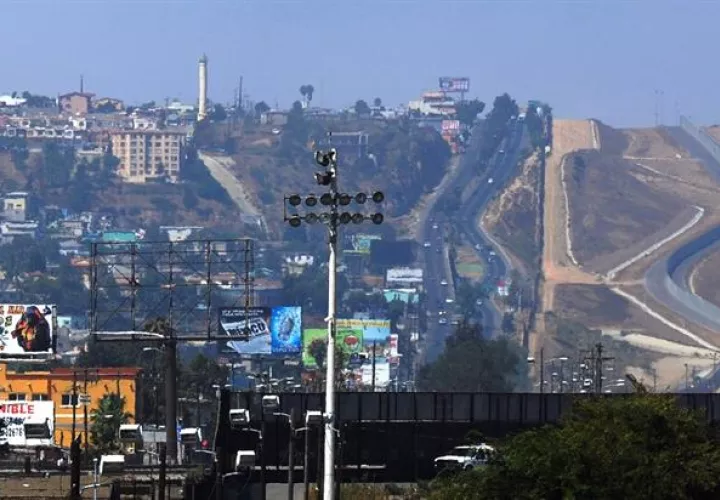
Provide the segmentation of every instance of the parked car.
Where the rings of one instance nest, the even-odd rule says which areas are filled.
[[[482,442],[481,444],[456,446],[446,454],[434,459],[434,464],[436,471],[455,470],[467,470],[486,465],[489,460],[496,454],[495,448]]]

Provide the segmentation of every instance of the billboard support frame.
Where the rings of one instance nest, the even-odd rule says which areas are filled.
[[[237,239],[206,239],[177,242],[139,242],[131,243],[97,242],[91,243],[90,262],[90,304],[89,333],[97,341],[119,342],[153,341],[163,343],[167,341],[162,335],[149,332],[143,329],[149,321],[165,317],[171,330],[181,334],[172,336],[174,340],[184,342],[228,340],[217,334],[217,324],[215,292],[227,286],[242,291],[242,298],[229,307],[253,308],[255,303],[254,254],[254,240],[249,238]],[[153,305],[137,299],[142,290],[156,290],[162,297]],[[201,320],[202,325],[187,329],[178,325],[184,320],[197,319],[196,308],[200,304],[204,310]],[[196,292],[198,299],[191,307],[176,296],[183,289]],[[103,266],[111,267],[120,276],[113,278],[114,284],[102,280]],[[213,283],[213,274],[222,272],[233,275],[225,284]],[[159,282],[143,287],[143,276],[150,273],[162,278]],[[182,281],[183,268],[191,274],[200,283],[190,284]],[[241,244],[241,249],[218,251],[215,246]],[[108,298],[111,290],[126,294],[123,298]],[[121,320],[122,327],[113,329],[107,325],[114,320]],[[128,260],[124,265],[115,261]],[[129,268],[123,273],[121,267]],[[158,269],[164,265],[167,270]]]
[[[213,263],[220,266],[218,272],[226,272],[232,276],[230,287],[242,284],[246,309],[254,295],[254,240],[246,238],[241,239],[211,240],[213,239],[137,243],[97,242],[91,243],[90,262],[90,334],[96,341],[113,342],[135,342],[139,339],[161,343],[165,352],[167,369],[165,398],[166,416],[166,452],[171,464],[177,462],[177,377],[177,342],[220,341],[218,335],[212,335],[213,289],[223,287],[213,282]],[[204,292],[205,305],[204,324],[205,335],[200,335],[202,330],[192,330],[189,335],[177,335],[182,323],[174,314],[180,310],[180,318],[191,316],[200,304],[203,297],[198,291]],[[149,289],[157,292],[146,299],[157,300],[157,294],[162,297],[148,312],[146,301],[138,298],[138,292]],[[126,327],[114,330],[98,328],[99,313],[107,314],[104,325],[114,320]],[[182,299],[177,297],[177,286],[191,288],[184,310]],[[242,274],[233,265],[241,262],[236,258],[239,251],[232,247],[242,241]],[[107,311],[100,308],[102,295],[110,303],[114,297],[118,303]],[[177,274],[195,278],[199,283],[193,285],[186,280],[178,282]],[[110,274],[110,281],[104,284],[100,280],[101,273]],[[142,325],[139,329],[138,313],[142,313]],[[124,308],[128,295],[130,300],[129,309]],[[192,299],[192,287],[196,287],[194,303]],[[161,477],[165,474],[164,464],[161,464]],[[160,307],[167,297],[167,308]],[[129,266],[129,273],[122,270]],[[153,273],[156,282],[153,286]]]

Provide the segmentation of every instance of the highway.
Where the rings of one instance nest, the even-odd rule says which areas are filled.
[[[502,188],[515,173],[525,129],[521,122],[514,122],[510,136],[504,143],[504,153],[498,152],[491,160],[476,190],[460,209],[460,213],[451,215],[451,221],[442,211],[443,201],[456,195],[476,177],[482,139],[482,123],[472,130],[471,138],[461,159],[455,176],[435,203],[420,217],[424,220],[420,233],[424,251],[425,271],[424,277],[428,320],[428,330],[425,341],[424,358],[426,363],[434,361],[444,348],[444,342],[453,329],[451,318],[454,307],[454,290],[445,241],[450,224],[460,222],[456,227],[465,234],[485,264],[484,284],[495,288],[498,280],[508,274],[508,264],[477,227],[478,216],[492,198],[497,190]],[[490,302],[485,300],[481,309],[486,336],[492,336],[500,326],[502,317]],[[490,250],[497,254],[491,257]],[[492,177],[493,183],[487,182]]]

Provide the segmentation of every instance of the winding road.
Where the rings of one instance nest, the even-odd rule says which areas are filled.
[[[697,295],[691,290],[689,276],[696,264],[711,252],[717,250],[720,242],[720,227],[716,227],[704,233],[676,250],[669,256],[653,264],[645,274],[645,287],[652,297],[679,315],[690,321],[720,333],[720,308]],[[720,164],[691,136],[680,127],[667,127],[668,134],[694,157],[702,162],[706,170],[720,183]]]

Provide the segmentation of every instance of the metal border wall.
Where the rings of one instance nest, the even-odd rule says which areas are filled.
[[[562,394],[514,393],[426,393],[418,392],[396,393],[368,393],[348,392],[337,394],[337,413],[339,422],[421,422],[512,423],[532,425],[557,422],[570,408],[574,399],[596,397],[592,395]],[[307,410],[322,410],[324,406],[324,393],[280,393],[281,412],[289,414],[292,408],[298,424],[304,425],[303,416]],[[720,421],[720,394],[677,394],[679,403],[685,407],[704,410],[708,419],[712,421]],[[230,394],[231,408],[249,408],[252,421],[275,422],[278,418],[262,414],[261,401],[263,394],[248,392]],[[629,397],[620,394],[606,397]]]
[[[699,127],[694,124],[686,117],[681,115],[680,118],[680,124],[681,128],[697,141],[719,164],[720,162],[720,144],[713,138],[705,132]]]

